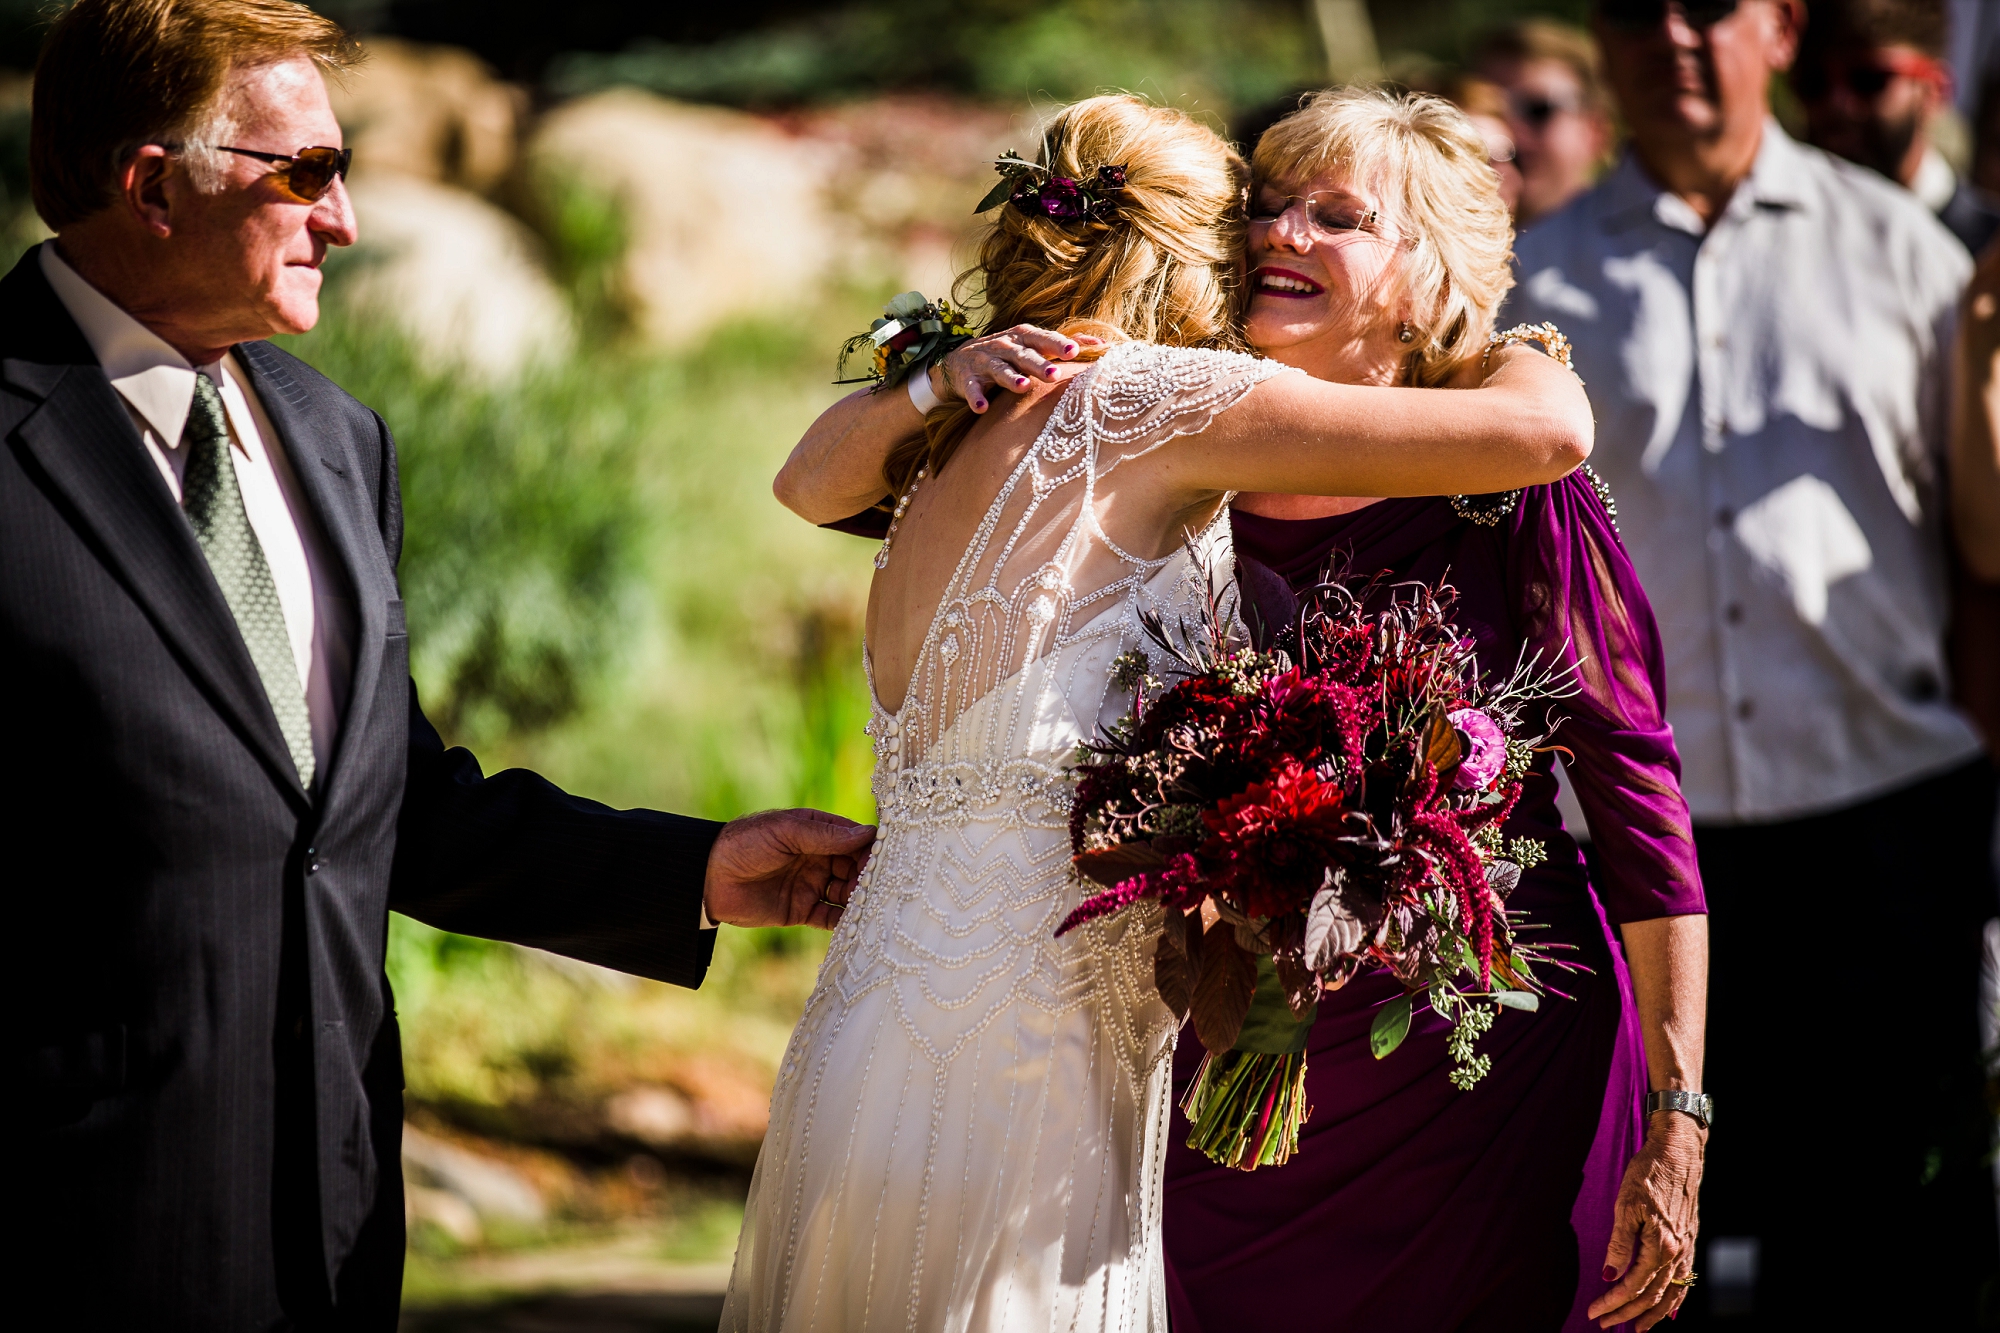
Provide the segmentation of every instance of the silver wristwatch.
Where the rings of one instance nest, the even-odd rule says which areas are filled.
[[[1650,1091],[1645,1099],[1644,1110],[1648,1116],[1661,1110],[1682,1112],[1692,1117],[1706,1130],[1712,1124],[1713,1100],[1710,1094],[1680,1090]]]

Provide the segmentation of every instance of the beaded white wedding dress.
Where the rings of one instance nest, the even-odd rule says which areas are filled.
[[[1146,643],[1141,612],[1198,620],[1210,568],[1226,573],[1226,511],[1220,508],[1191,555],[1174,532],[1132,533],[1099,485],[1118,466],[1198,431],[1281,366],[1234,354],[1125,343],[1071,381],[1044,429],[997,493],[935,611],[903,703],[892,712],[870,697],[880,838],[838,929],[780,1070],[721,1327],[725,1330],[1166,1330],[1159,1207],[1175,1022],[1152,985],[1157,915],[1132,910],[1055,937],[1055,928],[1083,896],[1069,869],[1068,776],[1078,743],[1125,713],[1130,694],[1114,680],[1114,658]],[[1128,554],[1106,532],[1167,555],[1155,559]]]

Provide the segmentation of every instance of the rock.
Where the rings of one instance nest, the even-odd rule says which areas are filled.
[[[603,1106],[603,1123],[610,1131],[655,1150],[699,1155],[726,1161],[753,1163],[768,1128],[769,1085],[724,1062],[697,1058],[678,1062],[667,1075],[676,1086],[644,1085],[615,1094]]]
[[[428,1191],[449,1193],[467,1205],[480,1219],[539,1225],[547,1219],[547,1208],[542,1197],[525,1176],[507,1164],[468,1151],[405,1124],[403,1132],[402,1161],[406,1182]],[[452,1235],[442,1218],[433,1218]]]
[[[477,57],[458,48],[423,45],[376,37],[365,43],[367,61],[340,80],[329,82],[329,95],[361,178],[393,174],[446,183],[483,193],[505,178],[517,158],[520,127],[528,105],[526,90],[499,81]]]
[[[408,177],[369,174],[351,187],[361,237],[351,257],[344,257],[329,285],[333,298],[387,320],[409,338],[428,367],[441,372],[461,367],[490,382],[513,376],[532,361],[552,361],[568,354],[576,336],[568,304],[539,265],[535,239],[519,221],[466,190]]]
[[[618,286],[640,336],[660,347],[685,346],[732,317],[779,312],[810,296],[839,261],[849,228],[828,209],[825,187],[834,163],[825,150],[744,113],[682,104],[621,88],[579,99],[551,111],[526,149],[529,171],[542,191],[583,188],[619,205],[629,239]]]
[[[667,1087],[646,1086],[631,1089],[613,1096],[605,1105],[605,1121],[610,1128],[650,1147],[666,1149],[680,1148],[694,1135],[697,1125],[696,1110],[687,1098]]]
[[[463,1198],[449,1191],[405,1182],[406,1228],[413,1231],[418,1222],[428,1222],[438,1227],[459,1245],[468,1247],[477,1246],[484,1237],[477,1213]]]
[[[680,1061],[670,1077],[694,1104],[698,1134],[713,1147],[731,1144],[748,1146],[754,1152],[768,1130],[770,1095],[769,1084],[735,1064],[712,1058],[696,1058]]]
[[[350,185],[361,239],[329,290],[335,298],[386,319],[412,341],[429,368],[438,371],[468,370],[488,382],[507,378],[537,358],[565,356],[575,341],[570,307],[544,271],[537,242],[525,226],[478,195],[497,186],[514,169],[527,101],[525,91],[500,81],[469,51],[383,39],[366,43],[367,61],[342,79],[329,82],[331,100],[355,159]]]
[[[834,164],[829,191],[833,209],[852,218],[862,245],[849,262],[865,280],[889,274],[896,290],[915,289],[932,296],[947,295],[958,272],[972,263],[975,243],[986,224],[970,210],[997,179],[990,162],[1009,147],[1032,157],[1039,141],[1031,117],[999,107],[932,94],[893,94],[804,110],[784,121],[790,130],[812,143]]]

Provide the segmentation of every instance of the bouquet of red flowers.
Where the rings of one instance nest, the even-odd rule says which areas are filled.
[[[1204,624],[1171,633],[1156,615],[1145,621],[1171,685],[1140,649],[1119,658],[1120,685],[1135,692],[1131,712],[1107,734],[1082,746],[1071,823],[1075,869],[1104,888],[1069,914],[1056,933],[1151,898],[1166,909],[1154,967],[1160,997],[1193,1025],[1208,1054],[1183,1106],[1195,1128],[1189,1144],[1232,1168],[1284,1163],[1306,1116],[1303,1053],[1321,989],[1337,989],[1368,964],[1387,965],[1407,993],[1378,1012],[1369,1040],[1378,1059],[1402,1043],[1419,998],[1452,1023],[1453,1084],[1469,1090],[1491,1066],[1473,1047],[1502,1005],[1534,1011],[1544,990],[1530,964],[1555,961],[1526,943],[1503,903],[1523,871],[1546,855],[1541,843],[1500,834],[1542,735],[1524,735],[1529,704],[1574,693],[1567,676],[1524,657],[1504,682],[1482,682],[1470,638],[1450,622],[1455,595],[1449,587],[1322,584],[1268,652],[1231,642],[1212,582]]]

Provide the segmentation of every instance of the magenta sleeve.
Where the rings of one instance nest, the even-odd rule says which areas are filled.
[[[1587,473],[1581,470],[1551,486],[1529,489],[1514,512],[1507,582],[1527,652],[1574,669],[1577,694],[1551,710],[1563,719],[1552,741],[1567,750],[1564,769],[1590,826],[1595,847],[1594,884],[1612,924],[1706,911],[1688,809],[1679,784],[1680,764],[1666,713],[1663,653],[1655,617],[1606,507]]]

